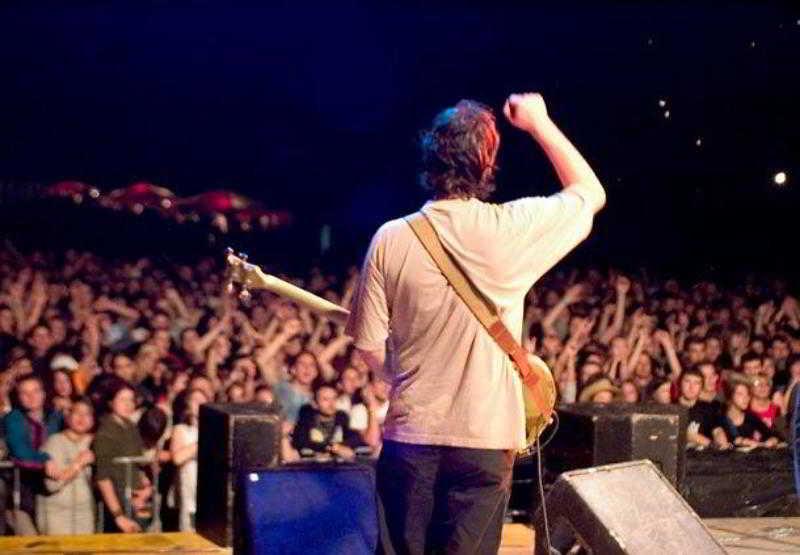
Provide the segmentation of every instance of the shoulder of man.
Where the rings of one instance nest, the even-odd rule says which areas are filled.
[[[410,228],[408,223],[404,217],[387,221],[380,226],[373,235],[373,243],[388,240],[400,234],[409,232]]]
[[[24,416],[22,412],[16,407],[3,417],[4,424],[7,426],[10,424],[13,425],[17,425],[24,420]]]

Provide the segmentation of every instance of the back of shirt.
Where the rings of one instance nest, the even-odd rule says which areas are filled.
[[[386,369],[392,388],[384,432],[385,439],[411,443],[494,449],[518,449],[525,446],[524,411],[520,381],[511,360],[502,352],[446,280],[404,219],[386,222],[375,234],[366,257],[347,330],[357,348],[367,351],[380,351],[388,340],[391,345]],[[577,185],[549,197],[526,198],[499,205],[482,202],[476,199],[432,201],[421,209],[433,225],[445,249],[453,256],[476,287],[497,307],[503,321],[519,339],[522,333],[523,303],[526,293],[541,276],[589,234],[594,213],[603,204]]]

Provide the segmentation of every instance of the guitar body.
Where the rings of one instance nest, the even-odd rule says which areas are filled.
[[[531,390],[523,384],[523,396],[525,408],[526,434],[526,441],[528,445],[521,454],[530,454],[535,442],[544,430],[550,423],[550,416],[542,413],[534,399]],[[554,378],[547,364],[537,356],[529,354],[528,361],[533,372],[539,380],[536,386],[539,394],[543,399],[546,406],[552,411],[555,406],[557,395],[557,390]]]

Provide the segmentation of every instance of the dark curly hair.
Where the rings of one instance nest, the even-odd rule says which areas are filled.
[[[421,134],[422,167],[419,177],[420,184],[426,189],[431,190],[436,198],[477,198],[484,201],[494,190],[495,161],[499,143],[499,137],[495,124],[495,117],[489,108],[475,101],[462,100],[453,107],[445,109],[436,116],[430,129]]]

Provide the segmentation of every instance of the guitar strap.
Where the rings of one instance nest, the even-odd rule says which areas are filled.
[[[528,359],[528,354],[501,320],[494,305],[476,288],[455,260],[444,248],[434,227],[424,214],[418,212],[405,218],[417,237],[455,291],[499,346],[513,361],[528,395],[523,396],[526,402],[526,415],[531,413],[528,405],[531,399],[539,413],[548,419],[552,412],[552,407],[546,402],[544,393],[539,383],[541,379]]]

